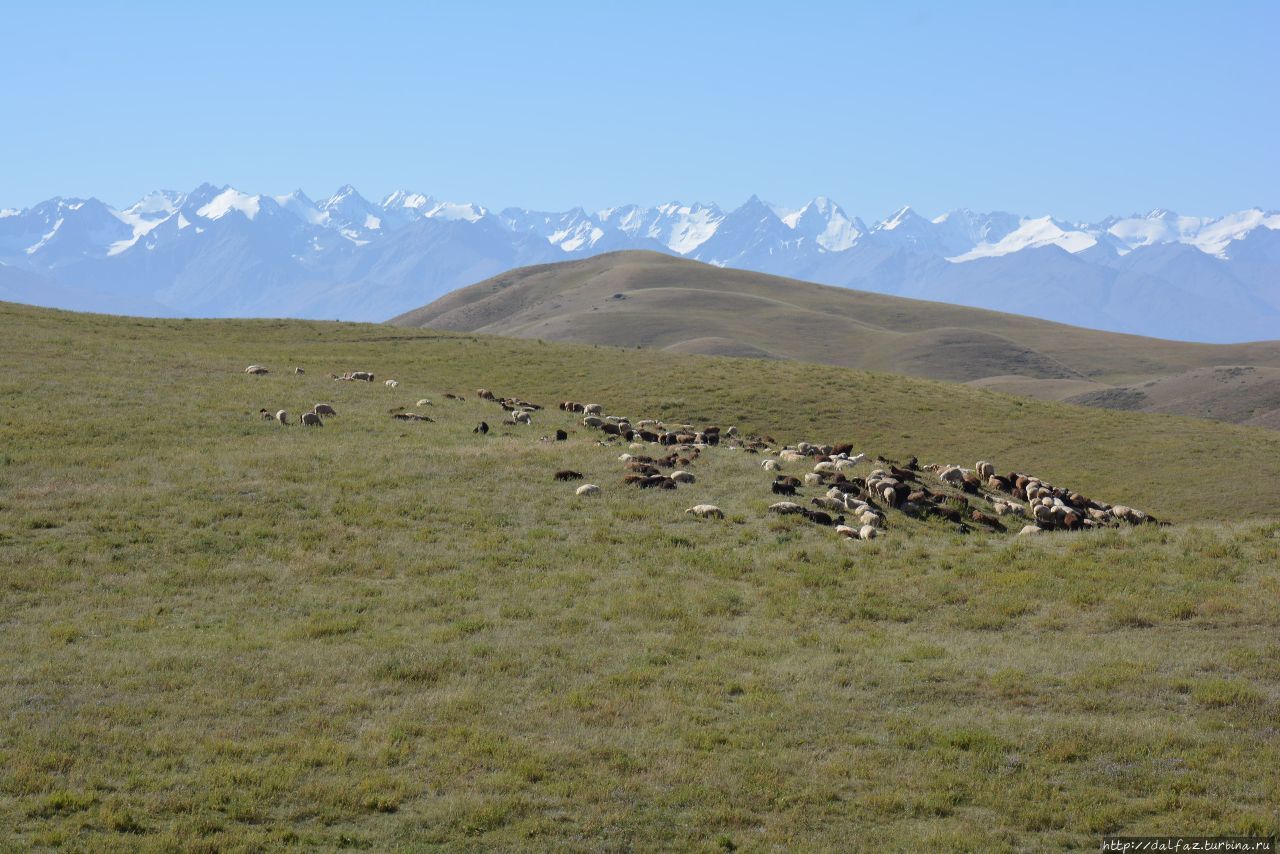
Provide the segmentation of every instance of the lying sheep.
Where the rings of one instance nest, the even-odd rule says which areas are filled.
[[[690,472],[682,470],[672,471],[670,478],[679,483],[694,483],[696,480],[695,476]]]
[[[560,470],[555,473],[554,480],[564,482],[574,480],[580,480],[585,476],[579,472],[571,470]]]
[[[265,375],[270,371],[262,365],[253,364],[246,367],[243,373],[255,375]]]
[[[293,367],[292,372],[296,375],[300,375],[305,374],[304,368],[299,367]]]
[[[387,379],[384,384],[390,388],[396,388],[399,384],[397,380],[391,379]]]
[[[693,515],[704,519],[709,518],[722,519],[726,516],[721,509],[714,505],[708,504],[700,504],[686,509],[685,513]]]
[[[802,506],[793,502],[786,501],[782,501],[769,506],[768,511],[781,515],[802,514],[806,511]]]
[[[597,496],[601,494],[601,489],[598,485],[592,484],[584,484],[575,489],[575,495],[580,496]]]
[[[419,407],[428,406],[432,405],[431,400],[423,398],[417,401],[415,406]]]
[[[780,469],[780,465],[778,461],[773,459],[766,459],[761,462],[761,468],[767,471],[776,471]]]

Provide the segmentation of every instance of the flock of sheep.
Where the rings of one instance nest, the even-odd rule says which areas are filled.
[[[802,498],[801,490],[815,490],[807,505],[784,499],[768,506],[769,513],[802,517],[848,539],[871,540],[890,527],[890,510],[918,520],[940,520],[962,534],[977,530],[1006,532],[1006,520],[1019,520],[1019,535],[1158,522],[1153,516],[1128,506],[1106,504],[1024,473],[998,474],[992,462],[979,460],[972,469],[954,465],[920,465],[914,456],[902,464],[878,456],[874,462],[848,444],[827,445],[805,442],[782,447],[769,435],[741,436],[735,427],[695,426],[605,414],[603,405],[562,401],[559,410],[581,416],[581,425],[603,434],[596,444],[621,448],[622,485],[671,490],[698,482],[691,469],[704,451],[725,450],[764,456],[759,468],[772,477],[767,489],[776,496]],[[509,426],[530,425],[541,406],[518,398],[497,396],[488,389],[476,389],[476,397],[499,405],[506,414],[502,423]],[[323,418],[338,415],[330,404],[318,403],[298,419],[303,426],[323,426]],[[698,503],[684,512],[700,519],[724,519],[724,510],[712,504]],[[430,417],[398,407],[390,411],[395,419],[432,422]],[[331,377],[336,380],[374,382],[373,372],[352,371]],[[585,483],[576,487],[575,495],[587,497],[603,494],[598,484]],[[262,417],[288,426],[288,412],[260,409]],[[582,481],[582,473],[563,469],[554,474],[555,481]],[[257,375],[269,373],[262,365],[250,365],[244,372]],[[486,435],[491,427],[483,420],[472,432]],[[805,470],[802,477],[783,473],[784,466]],[[557,428],[554,441],[568,440],[568,432]],[[879,465],[863,476],[857,474],[863,467]],[[421,399],[416,406],[430,406],[429,399]],[[387,379],[386,386],[396,388],[400,383]],[[465,400],[450,392],[445,398]]]

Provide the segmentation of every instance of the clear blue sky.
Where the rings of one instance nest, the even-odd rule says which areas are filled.
[[[123,205],[152,188],[188,189],[205,180],[254,192],[284,193],[298,187],[321,198],[348,181],[372,199],[402,186],[452,200],[548,209],[697,199],[734,207],[752,193],[785,205],[828,194],[854,213],[877,219],[905,202],[930,215],[960,206],[1089,219],[1165,207],[1189,214],[1218,214],[1249,206],[1280,208],[1280,2],[842,3],[651,2],[399,3],[57,3],[4,4],[0,37],[0,206],[24,206],[54,195],[91,195]]]

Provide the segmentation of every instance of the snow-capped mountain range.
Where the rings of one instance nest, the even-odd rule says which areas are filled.
[[[1019,313],[1103,329],[1203,341],[1280,338],[1280,212],[1251,209],[1216,218],[1183,216],[1165,210],[1089,223],[959,210],[928,219],[906,206],[872,226],[824,196],[791,210],[752,197],[732,211],[710,204],[629,205],[598,211],[539,212],[513,208],[498,211],[400,190],[375,204],[347,185],[318,203],[299,191],[275,197],[205,184],[189,192],[156,191],[121,210],[94,199],[55,198],[24,210],[0,209],[0,299],[85,310],[164,316],[281,316],[380,321],[512,267],[574,259],[616,250],[644,249],[817,282]]]

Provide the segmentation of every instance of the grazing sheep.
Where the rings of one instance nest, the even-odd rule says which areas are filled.
[[[580,480],[585,476],[579,472],[571,470],[560,470],[555,473],[554,478],[557,481],[561,481]]]
[[[495,400],[495,395],[490,390],[482,388],[476,390],[477,397],[484,400]]]
[[[555,432],[555,441],[566,441],[568,438],[568,434],[565,430],[561,429],[557,429]]]
[[[603,416],[603,406],[600,404],[586,404],[583,408],[583,414],[589,416]]]
[[[827,526],[844,524],[844,516],[839,516],[833,517],[829,514],[823,511],[818,511],[802,509],[802,515],[814,523]]]
[[[761,468],[767,471],[776,471],[780,469],[780,463],[776,460],[770,459],[766,459],[761,462]]]
[[[282,425],[288,425],[289,423],[287,410],[278,410],[275,415],[275,419]]]
[[[1030,524],[1023,527],[1019,532],[1019,536],[1024,535],[1039,534],[1043,532],[1043,529],[1038,526],[1033,524]]]
[[[828,510],[839,511],[847,509],[844,501],[826,496],[811,498],[811,503],[817,507]]]
[[[604,424],[604,420],[598,416],[590,415],[586,415],[582,420],[583,425],[587,427],[600,429]]]
[[[303,413],[300,418],[302,426],[324,426],[319,415],[313,411]]]
[[[776,495],[789,496],[794,496],[797,490],[793,484],[787,482],[775,481],[771,484],[771,492]]]
[[[987,461],[979,460],[975,466],[975,474],[984,481],[994,476],[996,472],[995,466],[991,463]]]
[[[275,416],[271,412],[265,408],[260,408],[259,413],[261,418],[265,420],[274,420]]]
[[[822,477],[815,473],[805,473],[803,482],[805,486],[809,486],[811,487],[820,485],[823,481]]]
[[[258,375],[264,375],[270,372],[269,370],[263,366],[254,364],[248,366],[243,372],[247,374]]]
[[[686,509],[685,513],[693,515],[704,519],[708,518],[723,519],[724,515],[723,511],[715,505],[707,504],[700,504]]]
[[[399,384],[397,380],[391,379],[387,379],[384,384],[390,388],[396,388]]]
[[[679,483],[694,483],[696,480],[695,476],[690,472],[681,470],[676,470],[670,475],[671,479]]]
[[[528,412],[521,410],[513,413],[513,419],[518,423],[527,425],[531,425],[531,417]]]
[[[878,535],[878,530],[874,527],[870,525],[863,525],[859,530],[859,539],[864,540],[870,540],[876,538]]]
[[[331,405],[323,403],[318,403],[313,407],[312,411],[318,415],[323,416],[336,416],[336,410]]]
[[[575,495],[580,496],[597,496],[601,494],[601,489],[598,485],[592,484],[584,484],[575,489]]]
[[[485,435],[489,432],[490,428],[486,421],[482,421],[473,429],[473,433]]]

